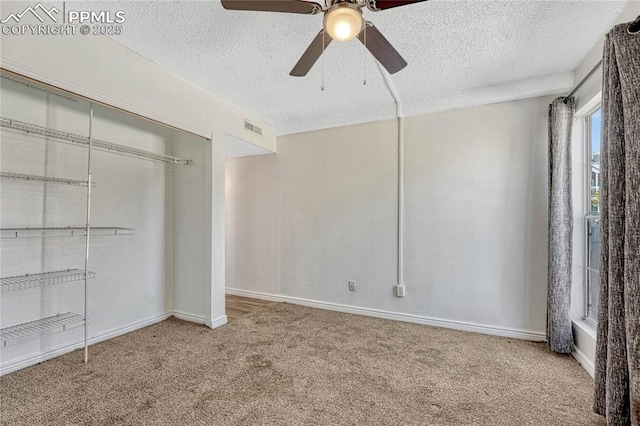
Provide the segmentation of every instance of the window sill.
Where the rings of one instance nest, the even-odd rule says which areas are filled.
[[[574,319],[572,322],[575,327],[579,329],[585,334],[592,338],[595,342],[596,339],[597,331],[595,324],[593,322],[583,319]]]
[[[591,323],[583,319],[576,319],[572,321],[573,326],[574,346],[572,353],[574,357],[583,367],[593,379],[595,372],[596,337],[596,327]]]

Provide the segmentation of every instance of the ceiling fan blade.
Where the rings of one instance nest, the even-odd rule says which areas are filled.
[[[416,3],[427,1],[428,0],[367,0],[367,6],[370,10],[375,11],[380,11],[392,8],[411,4]]]
[[[317,35],[289,74],[292,76],[301,77],[306,75],[310,70],[326,48],[330,44],[332,39],[323,29]],[[323,32],[324,34],[324,47],[323,44]]]
[[[256,11],[289,13],[306,14],[314,14],[322,12],[322,7],[317,3],[309,1],[299,0],[222,0],[221,2],[223,7],[228,10]]]
[[[365,28],[359,33],[358,38],[373,55],[385,68],[391,75],[401,70],[408,64],[390,43],[378,30],[373,24],[368,21],[365,24]]]

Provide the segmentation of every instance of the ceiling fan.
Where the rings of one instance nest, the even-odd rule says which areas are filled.
[[[393,74],[403,69],[408,64],[391,44],[372,23],[363,19],[362,10],[365,6],[370,10],[376,12],[392,8],[425,1],[427,0],[325,0],[325,6],[315,2],[303,0],[222,0],[222,5],[225,9],[232,10],[275,12],[303,14],[313,14],[324,13],[324,24],[323,28],[314,39],[290,73],[291,76],[305,76],[310,70],[332,40],[343,42],[350,41],[357,37],[389,73]]]

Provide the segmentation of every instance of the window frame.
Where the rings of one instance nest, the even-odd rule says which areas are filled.
[[[597,321],[589,316],[590,306],[590,294],[589,285],[591,272],[597,272],[599,277],[600,271],[590,267],[590,251],[589,220],[600,220],[600,213],[594,214],[592,210],[591,177],[592,173],[592,117],[597,111],[601,109],[601,103],[598,98],[598,102],[594,105],[584,114],[583,119],[584,130],[583,135],[584,157],[585,165],[583,173],[583,188],[585,195],[583,209],[583,235],[584,241],[583,254],[584,252],[583,283],[584,289],[583,314],[582,319],[594,327],[597,327]],[[598,184],[601,182],[598,177]]]

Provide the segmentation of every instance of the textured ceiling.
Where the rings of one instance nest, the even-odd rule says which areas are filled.
[[[275,134],[280,135],[395,117],[395,106],[374,59],[357,40],[346,43],[333,42],[306,78],[289,77],[289,72],[322,26],[322,16],[226,11],[218,1],[184,1],[98,2],[67,2],[67,9],[125,10],[127,18],[122,35],[111,38],[184,78],[255,115],[270,124]],[[391,78],[401,100],[403,114],[407,115],[567,91],[573,83],[571,74],[599,39],[614,23],[627,1],[504,1],[463,0],[454,1],[431,0],[426,2],[375,13],[364,9],[365,18],[373,22],[410,64]],[[321,90],[324,66],[325,91]],[[367,84],[363,84],[365,69]]]

